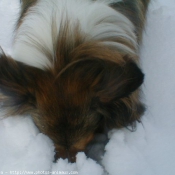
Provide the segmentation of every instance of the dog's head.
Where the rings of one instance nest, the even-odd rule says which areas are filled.
[[[75,161],[75,156],[77,152],[85,150],[86,146],[92,139],[99,126],[106,126],[109,128],[118,128],[127,126],[139,118],[141,113],[140,103],[136,100],[133,107],[132,95],[135,90],[143,83],[143,74],[136,64],[126,55],[122,55],[116,51],[106,48],[97,44],[92,45],[92,44],[74,51],[72,55],[77,57],[58,72],[56,68],[44,70],[30,66],[14,60],[6,55],[2,52],[0,56],[0,86],[1,94],[0,99],[7,115],[30,114],[40,131],[49,136],[54,142],[56,150],[56,157],[69,158],[70,161]]]

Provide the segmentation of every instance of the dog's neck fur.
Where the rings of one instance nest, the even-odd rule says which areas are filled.
[[[137,58],[137,39],[134,32],[135,29],[134,26],[125,16],[109,7],[106,1],[99,1],[95,2],[84,0],[79,1],[77,0],[58,0],[60,1],[51,0],[48,2],[47,0],[37,1],[35,6],[31,7],[27,10],[26,15],[20,18],[17,29],[17,33],[15,39],[13,55],[14,59],[25,63],[26,64],[43,69],[48,68],[52,68],[54,63],[55,53],[54,51],[57,40],[62,34],[66,35],[65,41],[68,46],[72,42],[78,47],[77,35],[81,36],[81,39],[83,43],[91,41],[97,42],[101,45],[106,45],[117,50],[122,53],[122,51],[127,52],[135,58]]]

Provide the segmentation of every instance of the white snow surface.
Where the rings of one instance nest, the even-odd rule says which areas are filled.
[[[143,91],[143,100],[146,105],[147,110],[142,119],[142,123],[137,124],[137,130],[133,133],[126,129],[114,130],[109,133],[109,141],[105,147],[105,152],[101,162],[86,157],[84,153],[77,154],[77,162],[73,164],[68,163],[67,160],[59,160],[53,164],[54,154],[54,147],[52,142],[49,138],[38,131],[29,115],[23,118],[19,116],[6,118],[0,120],[0,174],[4,174],[8,175],[13,174],[45,174],[49,173],[54,174],[73,174],[77,173],[80,175],[175,175],[175,85],[175,0],[153,0],[150,4],[147,21],[140,53],[142,67],[145,74],[145,82],[142,87]],[[6,53],[10,53],[12,44],[13,28],[19,9],[19,4],[18,0],[0,0],[0,44]],[[104,136],[100,136],[94,143],[91,150],[91,154],[98,155],[98,157],[102,155],[105,141]]]

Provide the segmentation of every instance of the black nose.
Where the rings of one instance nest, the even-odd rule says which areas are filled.
[[[72,153],[68,151],[67,154],[68,161],[69,163],[73,163],[76,162],[76,154],[72,154]]]
[[[69,164],[70,163],[72,163],[76,162],[76,153],[78,152],[72,152],[66,149],[67,150],[61,151],[55,151],[54,161],[56,164],[56,161],[60,158],[64,159],[68,159]]]

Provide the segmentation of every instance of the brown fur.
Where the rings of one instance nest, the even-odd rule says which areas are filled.
[[[102,126],[111,129],[131,126],[134,127],[135,121],[139,121],[144,109],[143,105],[139,102],[139,94],[138,87],[143,83],[143,74],[137,64],[137,56],[122,52],[111,47],[102,45],[100,41],[86,41],[85,36],[81,35],[78,23],[76,25],[70,36],[69,20],[66,25],[61,25],[61,32],[56,36],[54,20],[52,25],[53,43],[55,52],[53,59],[48,50],[43,50],[42,46],[35,42],[36,47],[47,55],[49,60],[53,63],[53,67],[43,70],[29,66],[14,60],[2,52],[0,56],[0,86],[1,92],[0,101],[3,102],[3,109],[5,109],[7,115],[26,114],[32,115],[34,121],[39,130],[50,137],[54,142],[56,150],[56,158],[60,157],[67,158],[71,161],[75,161],[75,156],[78,151],[84,151],[87,145],[92,139],[96,131]],[[37,1],[33,0],[29,1],[23,0],[22,10],[22,14],[19,20],[21,24],[23,15],[27,13],[27,9]],[[107,38],[110,40],[115,40],[116,42],[123,43],[133,49],[132,43],[124,39]],[[145,13],[143,9],[143,15],[139,14],[138,18],[142,20],[142,18]],[[124,13],[127,12],[129,7],[125,7]],[[116,4],[111,5],[116,8]],[[134,2],[140,3],[140,0]],[[142,27],[144,24],[138,24]],[[126,0],[126,4],[130,2]],[[141,1],[146,3],[147,1]]]

